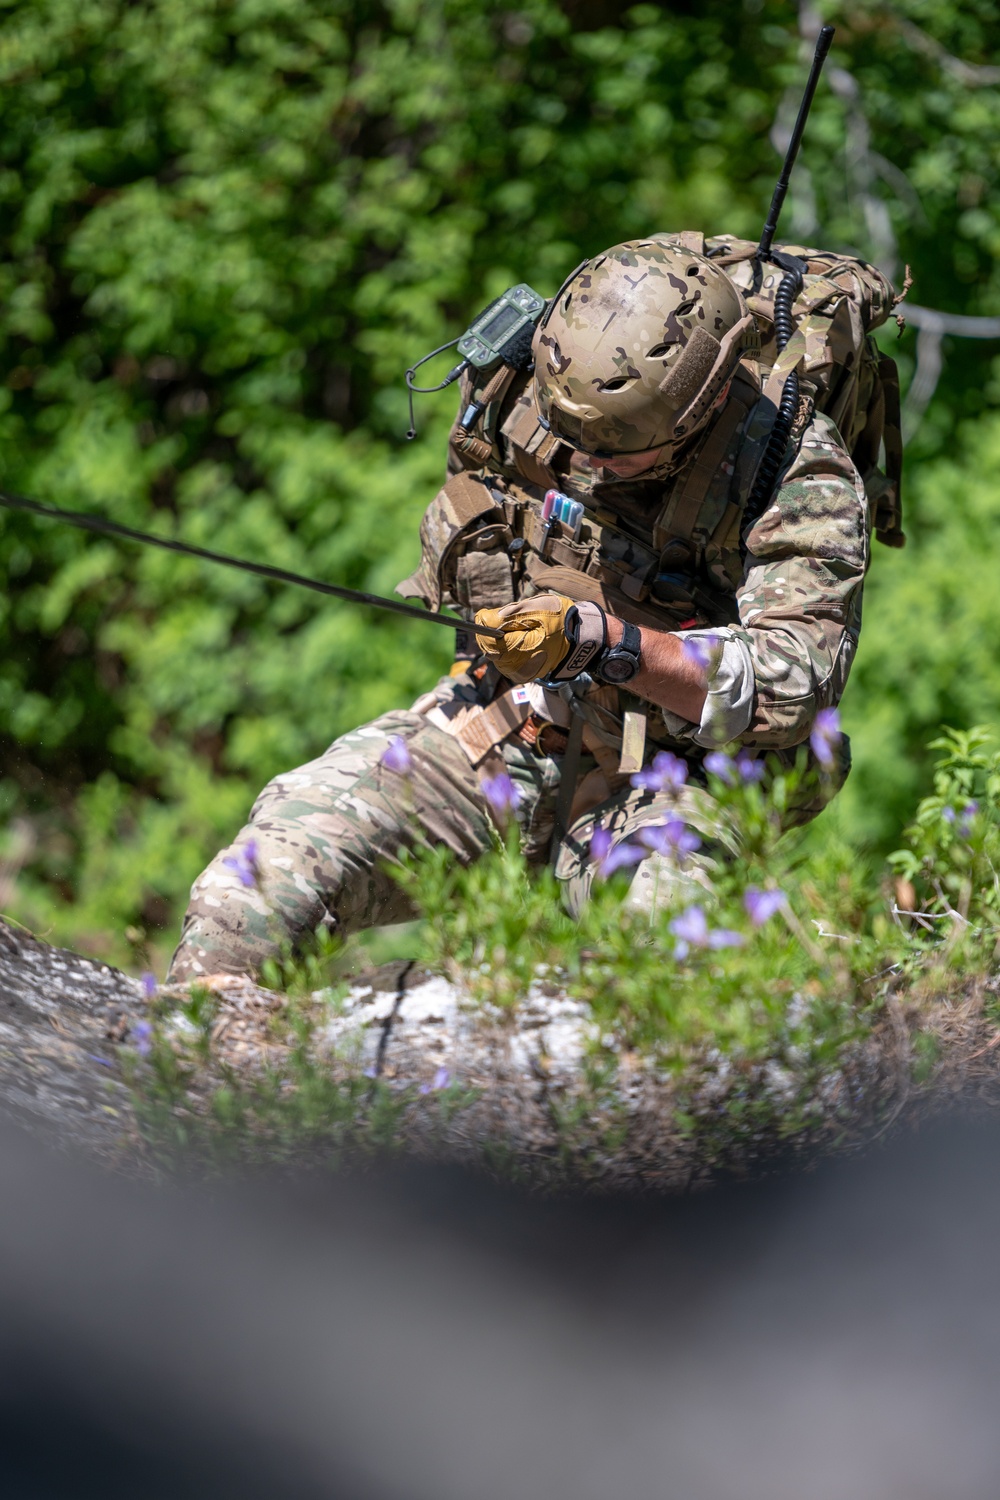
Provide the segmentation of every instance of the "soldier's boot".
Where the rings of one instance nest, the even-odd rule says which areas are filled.
[[[464,863],[492,846],[491,822],[475,773],[459,743],[418,713],[392,712],[340,738],[318,759],[273,779],[258,797],[246,826],[195,881],[179,944],[167,975],[170,983],[223,974],[256,974],[267,959],[322,928],[345,935],[372,925],[402,921],[414,915],[407,897],[390,873],[401,848],[420,840],[447,847]],[[382,760],[397,735],[406,743],[410,768],[392,771]]]

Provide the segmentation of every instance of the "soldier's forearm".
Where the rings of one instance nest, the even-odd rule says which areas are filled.
[[[641,627],[641,668],[627,687],[638,696],[696,724],[700,722],[707,695],[707,676],[704,670],[685,656],[678,636]],[[623,625],[620,619],[609,615],[607,621],[608,637],[610,645],[617,645],[622,638]]]

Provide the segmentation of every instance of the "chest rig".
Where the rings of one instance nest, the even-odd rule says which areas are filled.
[[[460,409],[483,408],[470,430],[457,423],[451,434],[449,478],[428,509],[421,525],[421,563],[396,589],[404,597],[421,599],[432,610],[448,603],[469,618],[480,607],[495,607],[550,590],[578,600],[590,599],[629,622],[666,630],[735,622],[735,595],[743,573],[739,545],[742,512],[771,422],[760,419],[760,384],[754,361],[743,362],[716,417],[667,468],[628,482],[594,472],[568,444],[553,436],[539,419],[529,372],[508,372],[479,388],[467,377]],[[562,522],[542,520],[544,494],[554,487],[583,503],[584,519],[577,536]]]

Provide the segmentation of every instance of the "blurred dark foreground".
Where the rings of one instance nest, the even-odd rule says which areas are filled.
[[[8,1127],[0,1135],[0,1494],[7,1500],[173,1500],[314,1500],[631,1500],[968,1500],[1000,1493],[1000,1299],[995,1271],[1000,1232],[1000,1123],[954,1121],[855,1161],[681,1200],[531,1199],[456,1172],[399,1166],[353,1176],[157,1187],[127,1183],[49,1153]]]

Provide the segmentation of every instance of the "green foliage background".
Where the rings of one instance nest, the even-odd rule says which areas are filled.
[[[584,254],[655,228],[757,233],[778,163],[769,135],[780,101],[804,69],[795,8],[777,0],[702,0],[665,7],[527,0],[516,9],[483,0],[0,0],[0,478],[9,489],[384,593],[415,564],[417,522],[440,477],[450,398],[421,405],[421,442],[406,445],[402,371],[420,353],[458,332],[491,295],[522,278],[548,294]],[[26,861],[7,909],[33,928],[84,950],[119,958],[130,923],[168,940],[194,873],[239,824],[257,788],[279,769],[311,757],[348,726],[417,695],[448,662],[448,633],[5,513],[0,516],[0,795],[10,857]],[[907,551],[878,549],[867,596],[864,644],[845,705],[858,767],[837,817],[850,838],[884,847],[911,812],[924,777],[923,744],[939,723],[999,722],[1000,394],[993,343],[948,344],[945,377],[909,454]],[[988,64],[999,55],[1000,25],[990,0],[902,0],[886,6],[839,1],[825,9],[839,29],[831,64],[851,73],[871,132],[872,194],[885,206],[922,304],[969,313],[1000,313],[1000,87],[951,63]],[[783,230],[788,235],[814,207],[823,243],[874,254],[872,216],[852,193],[846,153],[858,151],[857,114],[842,83],[821,88]],[[908,332],[896,347],[907,375],[915,338]]]

